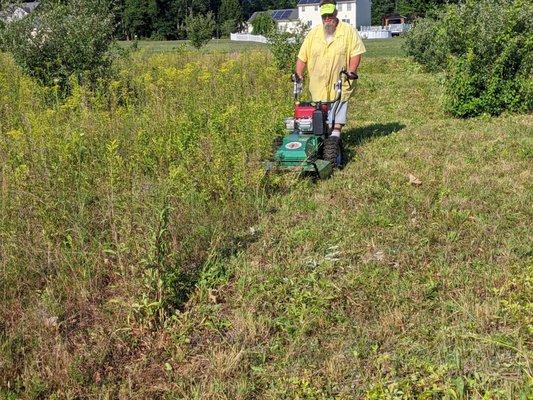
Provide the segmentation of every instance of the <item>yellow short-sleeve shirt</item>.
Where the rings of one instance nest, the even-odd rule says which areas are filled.
[[[335,98],[334,84],[338,78],[341,68],[348,68],[350,59],[356,55],[363,54],[366,50],[361,38],[356,30],[350,25],[344,22],[339,21],[332,41],[328,44],[326,40],[325,33],[322,25],[318,25],[310,31],[305,39],[299,52],[298,57],[301,61],[306,62],[309,75],[309,87],[313,101],[331,101]],[[345,101],[349,99],[355,85],[351,89],[346,81],[343,87],[342,100]]]

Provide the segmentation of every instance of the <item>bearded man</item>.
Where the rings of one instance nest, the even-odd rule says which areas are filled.
[[[296,64],[296,74],[299,79],[303,79],[304,70],[307,66],[309,77],[309,87],[313,101],[331,101],[335,98],[334,84],[343,68],[347,70],[349,79],[356,79],[357,71],[361,61],[361,56],[366,50],[361,38],[356,30],[350,24],[340,21],[337,17],[336,0],[321,0],[320,5],[320,11],[322,23],[311,30],[306,37],[299,52]],[[348,104],[348,100],[352,94],[354,85],[344,82],[341,99],[334,118],[335,125],[332,129],[332,136],[340,139],[342,128],[346,123]],[[333,119],[331,106],[328,116],[330,127]]]

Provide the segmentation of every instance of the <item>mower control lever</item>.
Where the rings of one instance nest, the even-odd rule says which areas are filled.
[[[291,79],[293,83],[293,90],[294,100],[296,101],[303,90],[303,81],[301,78],[298,74],[294,73],[293,75],[292,73]]]

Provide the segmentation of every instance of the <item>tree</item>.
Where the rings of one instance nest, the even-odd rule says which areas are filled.
[[[188,0],[189,10],[195,13],[204,14],[205,14],[210,10],[217,10],[218,8],[217,4],[218,2],[214,0]]]
[[[383,16],[390,14],[394,12],[395,5],[395,1],[391,0],[373,0],[372,3],[371,15],[372,13],[371,21],[372,25],[381,25]]]
[[[205,45],[211,38],[216,27],[214,16],[212,12],[208,12],[206,15],[200,14],[194,15],[191,13],[185,20],[185,25],[187,33],[187,36],[193,46],[198,49]]]
[[[112,57],[110,46],[112,42],[113,18],[108,0],[72,0],[67,3],[56,1],[50,1],[22,20],[7,24],[0,43],[3,50],[10,51],[19,65],[30,75],[35,77],[46,85],[58,85],[67,93],[71,76],[83,82],[94,83],[99,78],[109,73]]]
[[[275,27],[275,23],[271,16],[268,12],[262,12],[251,22],[253,29],[252,33],[258,35],[265,35],[270,33]]]
[[[191,8],[189,6],[189,0],[170,0],[169,9],[169,19],[172,24],[173,28],[172,35],[179,39],[186,39],[185,19],[187,15],[191,12]]]
[[[395,13],[407,16],[424,16],[441,7],[446,4],[453,3],[458,3],[459,0],[372,0],[372,25],[381,25],[383,16]]]
[[[156,0],[125,0],[124,9],[124,14],[123,18],[125,30],[129,38],[132,38],[136,36],[141,37],[149,37],[152,35],[153,25],[157,17],[158,11]]]
[[[229,19],[220,24],[220,32],[221,36],[226,37],[230,36],[231,33],[233,33],[238,30],[238,25],[234,19]]]
[[[231,33],[236,31],[238,27],[242,24],[243,19],[242,10],[238,0],[222,0],[219,11],[218,15],[218,19],[221,32],[224,35],[228,35]]]
[[[294,64],[297,58],[298,53],[309,30],[307,26],[300,22],[293,33],[285,32],[280,32],[276,29],[272,29],[267,33],[268,43],[268,48],[272,52],[277,68],[283,71],[289,72],[294,70]]]

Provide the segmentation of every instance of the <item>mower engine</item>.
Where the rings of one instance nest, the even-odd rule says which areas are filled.
[[[309,103],[295,103],[294,118],[285,118],[285,126],[288,131],[292,131],[296,130],[303,134],[325,135],[326,129],[328,107],[325,103],[318,106],[318,107]]]

